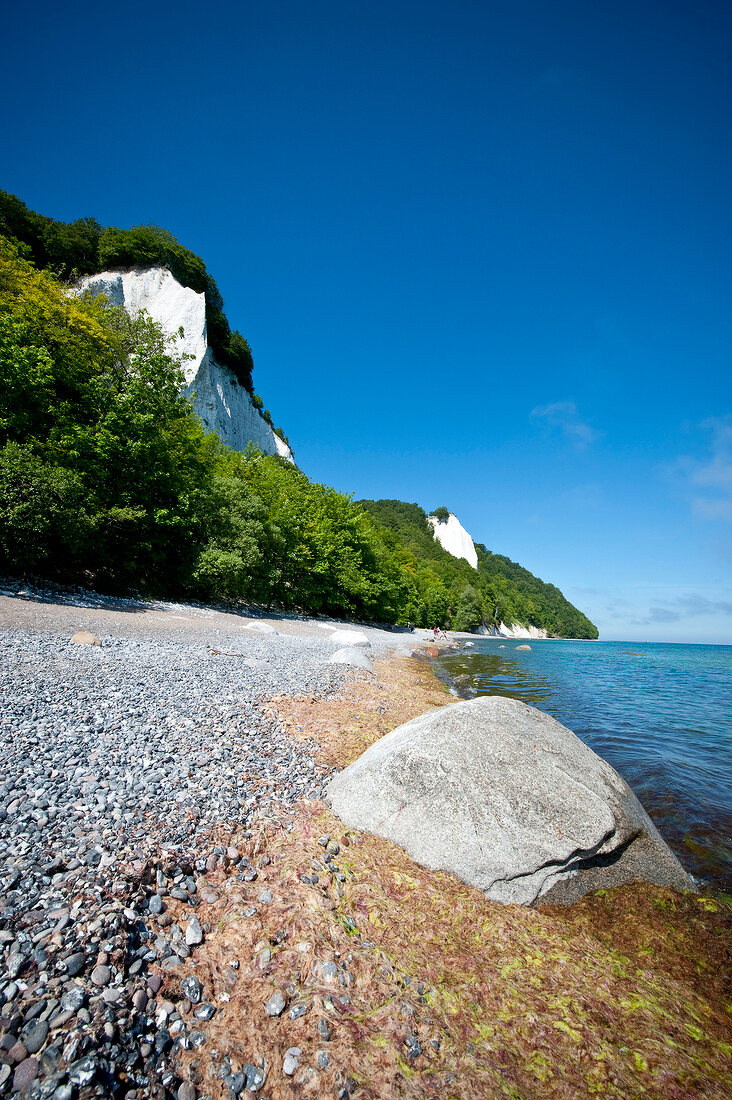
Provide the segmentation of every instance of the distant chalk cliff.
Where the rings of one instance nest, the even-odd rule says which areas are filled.
[[[193,409],[208,430],[217,432],[223,442],[234,450],[243,451],[250,442],[266,454],[275,455],[294,461],[290,448],[272,429],[253,404],[251,396],[229,368],[218,363],[207,341],[205,302],[204,294],[182,286],[166,268],[157,266],[126,271],[111,270],[84,277],[78,284],[79,290],[105,294],[112,304],[122,306],[133,316],[144,310],[159,324],[167,335],[175,338],[175,351],[186,358],[182,362],[186,383],[184,393],[194,396]],[[177,335],[182,326],[184,336]]]
[[[465,559],[476,570],[478,566],[477,550],[470,535],[462,526],[456,516],[450,512],[448,520],[440,520],[434,515],[426,517],[432,529],[434,538],[454,557]]]

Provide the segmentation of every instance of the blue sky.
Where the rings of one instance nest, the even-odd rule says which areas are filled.
[[[203,257],[222,290],[231,324],[246,334],[255,352],[255,387],[292,440],[298,462],[310,476],[362,497],[391,497],[454,510],[474,537],[556,584],[598,623],[604,638],[732,642],[732,387],[730,325],[731,66],[732,10],[726,2],[573,2],[276,2],[137,4],[13,5],[4,20],[2,185],[35,209],[64,220],[92,214],[106,225],[161,224]]]

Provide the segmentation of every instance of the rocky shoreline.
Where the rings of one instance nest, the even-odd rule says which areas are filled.
[[[377,672],[354,672],[329,660],[337,646],[321,623],[295,617],[264,620],[213,609],[24,590],[16,585],[0,593],[0,747],[0,1094],[70,1100],[75,1097],[169,1098],[288,1097],[493,1096],[509,1086],[520,1096],[582,1095],[590,1067],[573,1062],[578,1034],[576,1010],[558,1006],[534,994],[541,951],[586,1006],[614,955],[587,938],[605,898],[557,917],[493,905],[450,876],[417,868],[399,848],[343,828],[321,802],[326,779],[386,731],[450,697],[423,663],[405,657],[380,660],[406,640],[385,630],[364,628]],[[623,1040],[587,1034],[585,1044],[611,1061],[608,1094],[724,1096],[724,1044],[716,999],[723,939],[719,905],[650,888],[637,896],[623,888],[657,942],[661,970],[643,985],[643,997],[661,1011],[682,994],[700,1033],[687,1056],[675,1032],[690,1035],[685,1017],[670,1027],[666,1064],[649,1061],[660,1018],[649,1008],[649,1025],[622,1018]],[[602,997],[637,995],[633,980],[608,976]],[[463,985],[466,950],[492,979],[486,992],[476,976]],[[584,920],[576,972],[562,936]],[[561,1074],[546,1074],[531,1052],[555,1050]],[[524,974],[521,989],[500,976],[513,959]],[[70,639],[80,629],[94,633],[102,645],[75,645]],[[524,1035],[524,1024],[544,1004],[549,1017]],[[666,941],[654,925],[658,919],[679,921]],[[695,969],[684,970],[684,952],[693,952]],[[555,937],[557,960],[545,946]],[[673,969],[673,989],[662,983]]]

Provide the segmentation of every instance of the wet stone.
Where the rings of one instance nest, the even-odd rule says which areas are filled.
[[[238,1096],[244,1089],[246,1081],[245,1075],[241,1072],[236,1072],[238,1073],[230,1074],[223,1079],[223,1083],[228,1087],[230,1091],[234,1096]]]
[[[209,1003],[200,1003],[194,1010],[194,1014],[195,1018],[205,1021],[211,1020],[216,1011],[216,1007]]]
[[[407,1050],[407,1056],[411,1059],[415,1059],[423,1053],[423,1049],[415,1034],[409,1034],[406,1039],[405,1043]]]
[[[252,1064],[245,1064],[242,1069],[246,1079],[246,1087],[248,1091],[255,1092],[261,1087],[264,1082],[264,1073],[262,1069]]]
[[[181,989],[184,996],[193,1004],[197,1004],[201,1001],[202,991],[202,987],[200,981],[194,976],[190,976],[183,979],[181,983]]]

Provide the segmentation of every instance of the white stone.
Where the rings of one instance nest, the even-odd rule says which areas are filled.
[[[329,663],[343,664],[364,669],[368,671],[373,671],[373,666],[371,662],[363,651],[363,649],[346,647],[338,650],[330,657]]]
[[[89,291],[94,295],[105,294],[112,304],[123,306],[133,317],[143,310],[162,327],[164,332],[175,340],[174,351],[183,358],[181,364],[185,377],[184,393],[193,399],[194,410],[209,431],[216,431],[225,444],[242,452],[250,442],[267,454],[281,456],[294,462],[291,450],[273,431],[252,403],[251,397],[229,368],[218,363],[207,340],[204,294],[182,286],[167,269],[157,266],[126,271],[107,271],[80,279],[77,288],[78,292]]]
[[[364,633],[345,629],[337,629],[331,636],[330,641],[342,646],[370,648],[370,643],[368,638]]]
[[[464,529],[455,515],[450,513],[447,521],[441,522],[434,516],[427,517],[435,538],[452,556],[466,560],[476,570],[478,562],[476,549],[472,539],[468,532]]]
[[[243,628],[257,633],[271,635],[278,635],[278,631],[268,623],[254,621],[248,624]]]

